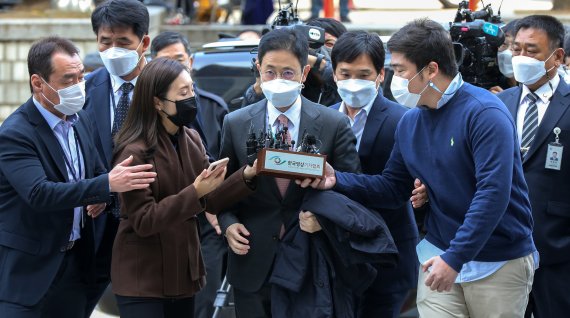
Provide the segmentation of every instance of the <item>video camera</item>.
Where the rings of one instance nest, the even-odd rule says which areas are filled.
[[[297,12],[297,6],[294,8],[292,3],[290,3],[281,8],[281,1],[279,1],[279,11],[271,25],[271,29],[277,29],[285,27],[289,27],[294,28],[299,30],[306,35],[309,41],[309,47],[313,49],[317,49],[323,46],[325,41],[325,33],[324,29],[319,27],[313,26],[309,26],[303,23],[299,18]]]
[[[498,84],[498,78],[502,76],[499,70],[497,62],[497,55],[498,49],[503,43],[505,39],[504,31],[499,27],[502,23],[500,13],[500,7],[497,15],[494,14],[490,4],[485,6],[482,10],[473,12],[468,7],[468,1],[461,1],[454,22],[450,22],[450,34],[453,42],[457,62],[459,66],[459,71],[466,82],[488,89]]]

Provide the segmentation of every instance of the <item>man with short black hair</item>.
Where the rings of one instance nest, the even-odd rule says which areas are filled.
[[[566,291],[570,281],[570,201],[568,195],[570,188],[570,155],[561,149],[568,144],[570,133],[570,86],[557,73],[558,68],[564,64],[565,53],[563,48],[564,28],[560,21],[553,17],[541,15],[533,15],[521,19],[517,24],[513,46],[513,61],[514,77],[521,85],[503,92],[497,96],[505,103],[515,120],[517,136],[515,144],[521,147],[523,171],[529,190],[529,195],[534,222],[533,236],[540,256],[540,266],[536,271],[526,317],[533,315],[535,318],[567,316],[570,311],[570,300]]]
[[[126,160],[107,173],[101,163],[91,140],[92,133],[88,115],[81,110],[85,99],[83,76],[84,67],[79,57],[77,48],[69,40],[58,37],[48,37],[35,42],[28,53],[28,66],[32,97],[9,116],[0,128],[0,230],[0,312],[3,317],[18,318],[60,317],[65,318],[88,318],[93,310],[90,290],[96,285],[95,264],[96,260],[93,230],[94,220],[104,210],[111,191],[120,192],[146,188],[157,174],[147,171],[152,165],[128,166],[133,158]]]
[[[107,170],[111,165],[113,154],[113,138],[120,129],[128,111],[136,80],[146,62],[144,55],[150,45],[149,28],[149,14],[145,5],[137,0],[110,0],[101,3],[96,7],[91,16],[92,27],[96,36],[99,54],[105,67],[88,74],[86,81],[86,100],[84,108],[93,120],[93,133],[91,137],[97,149],[97,153]],[[96,219],[94,224],[98,287],[92,290],[91,306],[94,307],[109,283],[112,248],[119,221],[120,208],[117,196],[113,195],[112,203],[107,208],[107,212]]]
[[[397,101],[412,108],[402,117],[395,134],[395,145],[382,175],[361,175],[334,171],[329,165],[324,179],[296,181],[304,187],[309,186],[321,189],[334,189],[346,194],[350,198],[375,208],[395,208],[407,201],[415,178],[419,178],[428,188],[430,207],[425,223],[427,235],[416,247],[421,267],[419,272],[417,306],[421,317],[476,317],[497,316],[520,317],[524,314],[538,258],[532,236],[532,218],[527,188],[523,175],[519,146],[516,142],[516,128],[505,105],[492,93],[464,82],[457,70],[452,43],[448,33],[439,23],[425,19],[409,23],[393,35],[388,43],[394,75],[391,88]]]
[[[407,109],[389,100],[382,95],[380,86],[384,79],[384,63],[385,55],[384,46],[379,36],[365,31],[353,31],[344,33],[337,41],[332,51],[332,63],[339,93],[344,102],[330,107],[348,116],[357,140],[357,148],[363,172],[367,174],[380,174],[389,158],[394,142],[394,134],[399,121]],[[411,204],[407,202],[394,209],[378,209],[388,226],[398,248],[399,258],[395,268],[388,268],[373,264],[378,271],[375,281],[364,293],[358,305],[358,317],[391,317],[396,318],[400,316],[400,310],[410,290],[416,288],[418,268],[415,247],[419,236]]]
[[[335,83],[333,79],[333,72],[330,61],[330,53],[338,37],[347,31],[345,26],[336,20],[331,18],[316,18],[307,22],[306,24],[323,28],[325,32],[325,42],[323,46],[315,50],[310,49],[308,52],[308,63],[312,66],[308,74],[301,93],[305,97],[311,101],[322,105],[329,106],[340,102]],[[256,73],[256,82],[249,87],[244,94],[243,107],[257,102],[261,100],[265,97],[260,87],[260,79]]]
[[[271,130],[274,134],[283,127],[288,127],[285,140],[294,141],[296,146],[300,144],[304,133],[314,135],[319,142],[320,153],[327,155],[327,159],[337,170],[357,172],[361,169],[355,147],[356,141],[346,117],[339,112],[311,102],[300,95],[301,88],[311,66],[307,65],[308,41],[305,35],[294,29],[284,28],[271,31],[262,38],[259,45],[257,67],[261,76],[261,87],[267,99],[228,114],[223,125],[221,157],[229,157],[228,173],[232,173],[247,162],[245,147],[250,129],[255,132]],[[222,231],[226,236],[229,247],[227,278],[233,287],[237,317],[271,317],[271,289],[268,280],[282,235],[290,223],[296,222],[305,191],[286,179],[277,178],[269,176],[258,176],[256,192],[233,208],[218,215]]]

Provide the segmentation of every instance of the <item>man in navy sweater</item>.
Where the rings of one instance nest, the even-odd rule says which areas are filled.
[[[368,206],[376,208],[396,208],[408,199],[415,178],[422,180],[428,187],[430,206],[425,223],[427,235],[416,248],[421,266],[419,273],[417,303],[421,317],[481,317],[493,315],[509,317],[523,317],[538,258],[531,234],[533,223],[514,122],[504,104],[497,98],[485,90],[463,82],[456,65],[451,41],[447,32],[436,22],[429,20],[418,20],[407,25],[395,34],[387,44],[392,54],[391,64],[395,72],[391,87],[393,94],[400,103],[413,108],[403,116],[396,131],[393,151],[381,175],[363,175],[335,172],[329,165],[324,179],[298,181],[303,187],[310,186],[321,189],[333,188]]]

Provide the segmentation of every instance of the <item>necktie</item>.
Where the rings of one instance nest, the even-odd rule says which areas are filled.
[[[275,180],[282,198],[284,198],[285,195],[290,182],[290,180],[285,178],[275,178]],[[278,129],[281,127],[289,127],[288,122],[288,118],[284,115],[282,114],[278,116],[277,121],[279,122],[279,126]],[[288,129],[286,134],[285,139],[288,144],[290,144],[291,140],[291,139],[289,131]]]
[[[129,95],[134,87],[134,85],[128,82],[126,82],[121,85],[120,89],[122,92],[121,96],[119,99],[118,103],[115,108],[114,119],[112,130],[112,136],[114,137],[116,133],[120,130],[125,119],[127,115],[130,103]]]
[[[538,109],[536,103],[538,99],[537,95],[531,92],[525,97],[529,100],[529,104],[525,113],[523,125],[523,129],[521,141],[521,149],[523,149],[523,158],[530,148],[535,137],[538,126]]]
[[[113,138],[116,133],[120,130],[125,119],[127,115],[130,103],[129,93],[131,92],[134,87],[134,85],[128,82],[124,82],[120,88],[122,93],[117,105],[115,106],[114,120],[111,134]],[[111,209],[111,213],[117,218],[121,217],[120,216],[120,207],[118,197],[114,196],[114,204]]]

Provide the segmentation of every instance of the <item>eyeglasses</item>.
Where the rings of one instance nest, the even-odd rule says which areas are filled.
[[[293,80],[297,73],[291,70],[286,70],[280,73],[270,70],[266,70],[268,71],[263,72],[263,79],[267,81],[269,81],[273,80],[277,78],[281,78],[287,80]]]

